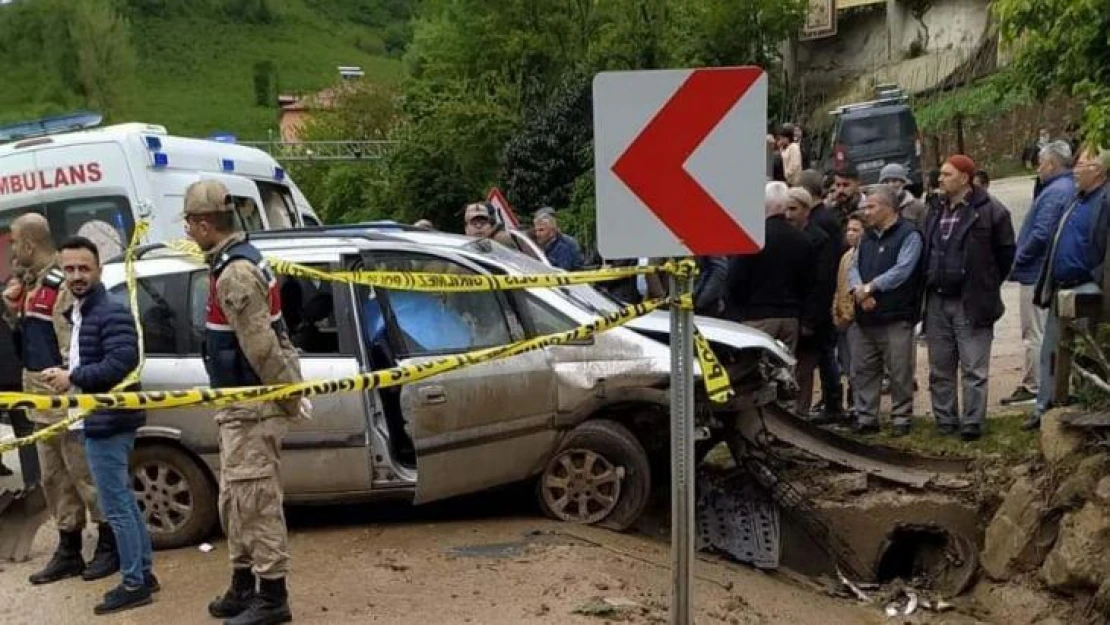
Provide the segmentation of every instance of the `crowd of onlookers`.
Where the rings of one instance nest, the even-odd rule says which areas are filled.
[[[757,255],[730,257],[699,257],[694,297],[698,314],[722,317],[757,328],[781,341],[797,356],[798,414],[819,424],[844,424],[863,434],[878,432],[881,396],[889,394],[893,435],[906,435],[912,429],[918,345],[924,343],[928,354],[928,393],[937,430],[971,441],[982,437],[985,424],[994,327],[1005,311],[1000,290],[1006,281],[1020,285],[1020,318],[1025,360],[1022,382],[1002,403],[1033,403],[1036,407],[1024,426],[1034,430],[1053,401],[1052,362],[1058,330],[1053,308],[1060,290],[1100,290],[1110,222],[1106,185],[1110,151],[1091,146],[1075,154],[1073,141],[1039,138],[1034,161],[1038,172],[1031,208],[1016,236],[1009,209],[990,193],[990,176],[965,155],[950,155],[939,169],[926,173],[921,198],[914,194],[907,170],[897,163],[882,167],[878,183],[865,188],[852,165],[823,175],[809,167],[800,145],[802,128],[787,124],[768,140],[772,155],[765,192],[765,246]],[[553,209],[537,211],[529,237],[556,267],[572,270],[593,264],[574,238],[560,231]],[[535,256],[492,205],[478,202],[465,208],[464,229],[468,235],[490,238]],[[665,294],[666,286],[656,279],[638,278],[618,281],[601,286],[617,299],[631,303]],[[650,258],[607,262],[611,266],[649,263]]]

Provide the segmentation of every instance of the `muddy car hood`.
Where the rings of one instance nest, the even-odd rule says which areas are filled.
[[[694,319],[696,327],[710,343],[718,343],[738,349],[761,349],[772,353],[786,364],[794,366],[795,360],[787,347],[779,341],[760,331],[738,323],[709,317],[698,316]],[[630,321],[626,327],[640,332],[658,334],[670,334],[670,317],[668,312],[656,311],[647,315]]]

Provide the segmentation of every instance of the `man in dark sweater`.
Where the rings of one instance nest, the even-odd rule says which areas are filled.
[[[848,283],[856,302],[855,322],[849,330],[857,419],[856,430],[861,433],[879,432],[878,414],[884,370],[890,373],[893,430],[896,437],[910,433],[913,407],[914,359],[914,328],[919,316],[922,237],[912,222],[900,216],[897,193],[888,186],[876,185],[863,197],[862,208],[868,226],[849,271]]]
[[[126,306],[111,299],[100,280],[101,269],[97,246],[84,237],[74,237],[62,245],[60,258],[67,285],[76,300],[69,314],[73,329],[69,353],[68,369],[54,368],[44,372],[47,383],[58,393],[72,392],[99,393],[113,391],[139,364],[138,339],[134,319]],[[120,585],[106,594],[103,601],[94,608],[95,614],[106,614],[149,604],[158,584],[152,573],[151,543],[144,518],[131,487],[129,456],[134,448],[137,429],[145,423],[145,412],[136,410],[100,409],[91,413],[81,425],[89,467],[97,488],[101,509],[112,527],[123,579]]]
[[[930,208],[924,228],[926,279],[926,337],[929,355],[931,400],[939,431],[946,434],[958,432],[965,441],[980,439],[986,414],[989,368],[994,325],[1004,312],[1000,288],[1012,266],[1015,253],[1015,237],[1010,213],[998,200],[972,182],[976,168],[974,162],[966,155],[954,155],[947,160],[940,170],[940,197]],[[956,384],[962,378],[963,411],[959,411]]]
[[[786,218],[787,187],[781,182],[767,183],[765,198],[766,218],[764,249],[759,254],[734,257],[730,268],[727,295],[726,317],[758,329],[783,342],[792,352],[796,349],[799,337],[799,322],[804,304],[811,287],[814,252],[811,241],[802,231],[792,225]]]

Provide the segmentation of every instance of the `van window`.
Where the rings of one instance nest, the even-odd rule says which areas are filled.
[[[100,196],[29,205],[5,211],[0,217],[0,246],[4,247],[0,258],[0,275],[7,275],[11,268],[10,225],[18,217],[31,211],[46,215],[56,244],[60,244],[70,237],[77,235],[85,236],[98,245],[101,259],[105,260],[123,252],[130,240],[134,227],[131,205],[125,196]]]
[[[282,229],[293,228],[297,223],[297,217],[294,200],[289,189],[280,184],[268,182],[256,181],[265,210],[267,218],[271,229]]]
[[[910,141],[914,139],[916,131],[912,115],[907,111],[899,113],[883,114],[849,118],[843,120],[840,132],[840,142],[849,146],[855,146],[884,141],[901,139]]]
[[[186,320],[181,310],[183,300],[181,296],[186,285],[187,276],[180,274],[168,274],[138,279],[136,283],[137,287],[137,300],[143,335],[144,351],[147,356],[175,355],[179,352],[177,328]],[[119,302],[129,306],[129,300],[126,282],[111,288],[110,295]]]

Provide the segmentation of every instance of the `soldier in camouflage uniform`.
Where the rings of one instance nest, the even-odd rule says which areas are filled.
[[[283,495],[279,475],[279,452],[290,418],[307,417],[307,401],[233,404],[215,414],[220,431],[220,456],[219,513],[227,538],[233,573],[230,589],[209,605],[209,613],[231,625],[260,625],[291,621],[285,580],[289,566],[287,535],[282,506]],[[206,330],[205,364],[212,388],[221,388],[301,382],[300,363],[283,321],[277,281],[258,251],[238,230],[233,199],[218,181],[200,181],[187,188],[184,210],[188,234],[206,254],[210,275]]]
[[[43,372],[51,368],[63,366],[67,359],[72,327],[65,313],[73,306],[74,298],[65,284],[48,222],[41,214],[29,213],[16,219],[11,226],[13,256],[23,278],[23,288],[5,296],[5,320],[20,331],[24,370],[22,377],[24,392],[51,395],[56,394],[45,380]],[[29,577],[32,584],[46,584],[79,575],[90,581],[110,576],[119,570],[119,562],[112,530],[102,517],[81,439],[77,432],[70,431],[37,443],[44,492],[50,512],[59,532],[59,546],[47,566]],[[82,555],[82,534],[87,515],[98,525],[99,533],[94,559],[86,565]],[[66,417],[66,410],[48,411],[33,410],[28,415],[38,430]]]

